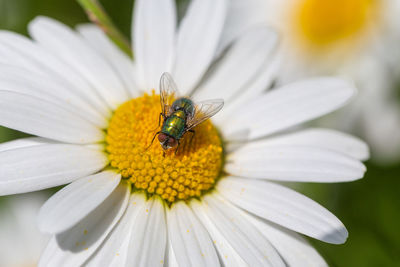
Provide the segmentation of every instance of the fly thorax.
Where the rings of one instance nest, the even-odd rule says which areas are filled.
[[[194,113],[194,105],[193,101],[188,98],[186,98],[182,97],[184,98],[179,98],[173,102],[172,107],[173,110],[176,111],[180,110],[184,112],[187,116],[192,116]]]
[[[184,120],[186,120],[186,116],[187,117],[185,112],[182,110],[177,110],[179,111],[175,111],[171,116],[175,116]]]

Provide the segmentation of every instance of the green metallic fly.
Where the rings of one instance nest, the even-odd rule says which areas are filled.
[[[191,132],[193,137],[196,132],[192,129],[196,126],[214,115],[221,110],[224,104],[223,100],[221,99],[208,100],[195,103],[188,97],[178,97],[178,92],[177,87],[173,79],[169,73],[163,73],[160,80],[160,87],[159,85],[160,95],[161,111],[159,118],[159,124],[160,126],[161,116],[163,119],[163,123],[160,131],[156,132],[149,147],[151,146],[156,136],[158,135],[158,139],[162,147],[165,151],[176,146],[175,154],[177,152],[180,142],[180,140],[186,132]]]

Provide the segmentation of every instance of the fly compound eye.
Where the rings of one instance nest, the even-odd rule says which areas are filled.
[[[168,136],[163,133],[161,133],[158,135],[158,139],[161,144],[162,144],[167,140]]]
[[[168,147],[171,148],[177,146],[177,144],[178,144],[176,139],[173,138],[169,138],[168,141]]]
[[[168,145],[169,137],[166,135],[162,133],[161,132],[158,136],[158,139],[163,149],[166,150],[169,148]]]
[[[167,135],[163,133],[161,133],[158,135],[158,139],[164,150],[175,147],[178,143],[176,139]]]

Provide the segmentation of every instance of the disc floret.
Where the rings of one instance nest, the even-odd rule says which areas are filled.
[[[128,101],[120,106],[113,115],[107,130],[106,145],[106,150],[109,154],[110,163],[132,186],[134,190],[142,190],[150,194],[156,194],[166,201],[172,203],[178,200],[186,200],[193,197],[199,197],[205,192],[211,189],[220,175],[223,158],[223,151],[222,142],[217,130],[209,119],[196,127],[196,133],[194,138],[183,138],[176,154],[174,150],[164,151],[159,143],[155,142],[149,147],[154,135],[158,130],[158,118],[161,111],[159,96],[154,94],[145,95]]]

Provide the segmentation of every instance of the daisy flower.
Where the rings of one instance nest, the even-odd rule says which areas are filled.
[[[82,25],[75,31],[49,18],[39,17],[29,24],[29,30],[32,40],[10,32],[0,31],[0,124],[37,136],[1,144],[0,152],[0,195],[15,194],[67,184],[44,204],[38,215],[39,229],[53,235],[40,260],[39,266],[220,266],[244,266],[325,265],[324,260],[298,233],[330,243],[339,244],[345,242],[348,234],[342,223],[330,212],[310,199],[274,181],[321,182],[341,182],[359,179],[364,175],[365,167],[360,161],[368,158],[368,149],[363,142],[346,134],[326,129],[293,130],[294,126],[328,113],[344,105],[356,93],[352,84],[338,78],[324,77],[300,81],[268,92],[276,65],[271,64],[277,36],[266,27],[255,27],[237,38],[220,57],[217,52],[226,18],[228,2],[224,0],[193,0],[178,27],[174,0],[137,0],[132,30],[134,63],[121,52],[94,25]],[[157,86],[163,72],[169,72],[183,95],[191,95],[194,101],[222,97],[226,106],[214,117],[198,125],[194,139],[183,137],[178,154],[168,150],[164,156],[160,143],[149,146],[156,130],[161,109]]]
[[[347,131],[351,131],[363,137],[371,146],[373,159],[382,163],[389,163],[400,159],[400,135],[396,134],[400,131],[400,106],[397,100],[395,88],[400,74],[400,53],[397,47],[400,40],[399,22],[400,2],[388,0],[328,0],[324,1],[314,0],[285,0],[281,1],[265,0],[252,0],[246,1],[232,0],[226,29],[223,35],[224,40],[220,50],[236,36],[245,30],[256,25],[268,24],[280,32],[282,39],[282,46],[280,52],[281,59],[284,63],[279,73],[278,84],[282,84],[313,75],[339,75],[353,79],[360,90],[359,95],[355,101],[340,113],[336,113],[332,120],[326,121],[322,125],[329,124]]]
[[[40,192],[34,192],[36,193],[31,193],[7,197],[1,197],[0,202],[1,206],[0,211],[2,215],[0,222],[0,266],[14,267],[33,266],[37,266],[42,250],[44,249],[49,239],[48,236],[43,234],[37,229],[36,220],[37,213],[42,205],[46,200],[47,194]]]

